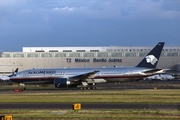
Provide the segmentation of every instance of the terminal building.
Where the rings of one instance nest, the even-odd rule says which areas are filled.
[[[98,47],[24,47],[22,48],[22,52],[1,52],[0,55],[0,75],[5,75],[10,74],[17,68],[19,68],[19,71],[27,69],[36,68],[71,68],[80,67],[78,68],[87,67],[102,67],[125,66],[136,66],[143,58],[154,46],[133,46],[129,47],[121,46],[102,46]],[[163,49],[159,62],[157,66],[157,67],[162,68],[166,68],[170,69],[175,73],[180,72],[180,46],[165,46]]]

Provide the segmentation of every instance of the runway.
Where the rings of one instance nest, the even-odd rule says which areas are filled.
[[[86,110],[89,109],[180,109],[180,104],[160,104],[138,103],[139,104],[133,103],[82,103],[81,105],[82,109]],[[73,106],[73,103],[0,103],[0,109],[63,109],[72,110]]]

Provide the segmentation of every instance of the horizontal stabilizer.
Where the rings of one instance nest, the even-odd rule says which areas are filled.
[[[165,73],[167,71],[164,69],[157,69],[159,68],[155,69],[149,70],[142,72],[147,74],[160,73]]]

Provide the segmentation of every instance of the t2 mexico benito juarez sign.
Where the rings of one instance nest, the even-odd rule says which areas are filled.
[[[122,62],[122,59],[114,58],[107,58],[109,59],[101,58],[94,58],[91,60],[92,59],[80,58],[73,58],[75,59],[70,58],[66,58],[66,62],[70,62],[69,63],[74,61],[75,62],[80,62],[78,63],[87,62]]]

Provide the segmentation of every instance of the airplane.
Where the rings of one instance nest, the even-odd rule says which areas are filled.
[[[8,76],[1,76],[0,78],[3,82],[7,81],[11,81],[19,84],[25,87],[25,84],[54,84],[55,88],[72,87],[79,87],[82,89],[96,89],[96,84],[101,83],[127,82],[142,79],[146,77],[158,74],[165,73],[165,69],[157,68],[156,67],[164,45],[164,42],[159,42],[142,60],[137,66],[119,66],[115,67],[97,68],[54,68],[34,69],[36,68],[25,70],[18,72],[18,67],[12,75]]]

